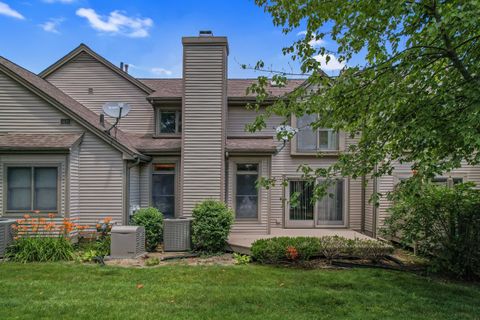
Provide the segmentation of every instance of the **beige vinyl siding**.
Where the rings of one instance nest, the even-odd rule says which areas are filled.
[[[124,161],[120,152],[107,145],[91,133],[86,132],[82,143],[80,157],[80,222],[88,224],[93,224],[97,222],[100,217],[112,217],[114,222],[123,222],[124,198]]]
[[[371,202],[370,201],[372,196],[375,190],[375,184],[373,179],[367,179],[367,184],[365,188],[365,210],[364,227],[364,231],[368,234],[373,234],[374,223],[375,204]]]
[[[129,209],[128,207],[129,215],[133,213],[134,208],[140,206],[140,168],[137,164],[137,166],[131,167],[129,170]]]
[[[225,139],[224,134],[226,119],[225,115],[226,109],[226,46],[205,46],[184,44],[184,89],[183,112],[183,143],[181,165],[183,169],[181,185],[182,189],[182,206],[181,213],[186,216],[191,215],[193,207],[198,203],[206,199],[224,200],[224,149]]]
[[[140,167],[139,174],[139,180],[140,186],[139,184],[140,196],[140,206],[143,208],[149,207],[151,202],[151,176],[152,172],[151,169],[151,164],[149,163],[147,164],[142,164]]]
[[[132,108],[129,114],[119,122],[119,128],[128,131],[145,134],[154,134],[154,114],[152,105],[146,99],[148,94],[133,84],[90,56],[89,54],[82,52],[73,59],[48,76],[46,79],[73,98],[98,114],[102,113],[102,107],[104,103],[111,101],[122,102],[126,102],[130,104]],[[93,88],[93,94],[89,94],[89,88]],[[113,123],[113,119],[107,117],[107,120]]]
[[[68,191],[70,196],[69,209],[70,216],[72,217],[78,218],[80,214],[80,190],[79,186],[80,186],[79,180],[80,178],[79,174],[80,162],[80,150],[81,146],[79,145],[72,149],[69,155],[69,181],[70,189],[66,191]]]
[[[265,188],[261,188],[258,193],[259,197],[258,204],[259,208],[258,213],[259,215],[258,220],[244,220],[236,219],[232,228],[232,232],[237,233],[262,234],[268,234],[268,221],[270,198],[269,200],[270,194]],[[270,158],[258,158],[250,157],[246,158],[238,157],[233,157],[229,159],[228,170],[228,182],[227,203],[230,208],[235,211],[234,202],[234,198],[236,190],[235,184],[236,180],[235,174],[236,172],[236,166],[237,162],[244,162],[259,163],[259,177],[263,177],[268,178],[270,170],[269,166]]]
[[[348,200],[349,198],[348,204],[349,228],[359,231],[362,229],[362,195],[363,191],[362,190],[363,186],[362,185],[362,178],[355,179],[349,178],[348,181]]]
[[[253,133],[245,131],[245,125],[252,123],[258,115],[263,114],[261,109],[258,114],[253,110],[248,110],[243,106],[229,106],[228,109],[227,136],[276,136],[275,128],[281,124],[284,120],[281,116],[272,115],[266,122],[266,128],[260,131]]]
[[[77,211],[81,222],[87,224],[93,224],[101,218],[110,216],[117,222],[121,222],[123,215],[123,199],[124,161],[121,153],[71,119],[71,125],[60,125],[60,119],[67,118],[64,114],[4,74],[0,72],[0,132],[19,133],[72,133],[85,132],[82,142],[79,147],[70,154],[70,177],[68,194],[71,201],[70,209]],[[48,159],[56,159],[57,155],[41,155]],[[40,159],[40,155],[31,155],[33,160]]]

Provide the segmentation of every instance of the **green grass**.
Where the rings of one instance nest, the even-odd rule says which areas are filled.
[[[111,319],[337,319],[480,319],[480,290],[478,286],[439,281],[406,273],[370,269],[344,270],[304,270],[253,265],[241,266],[172,266],[144,269],[90,266],[58,263],[50,264],[25,264],[1,263],[0,268],[0,319],[39,319],[43,318],[82,319],[102,318]],[[143,284],[144,288],[137,288],[137,284]]]

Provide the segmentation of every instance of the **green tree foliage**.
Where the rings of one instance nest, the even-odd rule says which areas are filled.
[[[431,183],[415,184],[410,181],[404,181],[398,186],[398,190],[390,196],[394,206],[390,209],[391,215],[386,221],[386,227],[384,231],[387,235],[399,237],[404,244],[416,246],[420,254],[432,257],[432,266],[435,271],[440,271],[452,274],[462,278],[480,278],[480,190],[476,189],[470,184],[457,184],[453,188],[435,185]]]
[[[305,29],[305,36],[284,49],[282,53],[301,63],[301,72],[308,75],[307,83],[272,105],[247,128],[252,132],[266,127],[265,119],[274,114],[284,116],[310,114],[320,114],[319,119],[312,124],[313,128],[326,127],[344,131],[352,137],[361,134],[358,146],[352,146],[328,169],[311,170],[307,165],[300,169],[308,176],[331,177],[338,174],[355,177],[371,174],[377,168],[376,175],[390,173],[395,162],[410,163],[419,176],[432,176],[459,167],[462,160],[470,164],[478,164],[480,160],[480,91],[480,23],[480,1],[400,0],[396,1],[386,0],[333,1],[327,0],[255,0],[256,4],[272,16],[274,24],[281,27],[285,34]],[[314,56],[324,56],[327,62],[334,56],[349,65],[337,77],[326,77],[320,62]],[[257,93],[257,109],[268,95],[267,76],[260,76],[257,83],[250,87],[249,92]],[[274,72],[273,80],[283,86],[289,74],[265,70],[264,63],[260,61],[253,69]],[[327,36],[339,45],[333,52],[326,49],[325,45],[313,46],[312,39],[318,43]],[[352,65],[351,58],[364,55],[364,64]]]

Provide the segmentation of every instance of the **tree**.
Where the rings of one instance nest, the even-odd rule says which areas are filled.
[[[298,31],[301,26],[305,26],[305,36],[283,49],[283,53],[300,62],[301,72],[308,75],[307,83],[271,105],[247,128],[252,131],[260,130],[265,127],[265,119],[274,113],[287,118],[291,115],[319,114],[318,120],[311,124],[313,128],[326,127],[344,131],[353,137],[361,133],[358,145],[352,146],[328,169],[313,170],[306,166],[301,168],[306,176],[331,178],[335,175],[358,177],[364,175],[380,175],[391,173],[395,162],[411,163],[417,177],[430,177],[460,167],[462,160],[473,165],[480,163],[480,85],[480,25],[477,20],[480,15],[480,1],[398,0],[367,0],[345,1],[317,0],[255,0],[256,4],[272,16],[274,25],[282,27],[284,34]],[[327,77],[322,71],[321,56],[327,64],[335,57],[348,65],[352,58],[363,54],[365,63],[344,68],[337,77]],[[267,76],[261,76],[248,90],[257,94],[257,103],[251,106],[258,108],[268,95]],[[284,85],[289,73],[265,70],[264,63],[259,61],[254,69],[274,72],[273,79],[278,85]],[[324,45],[314,46],[327,36],[339,45],[336,51],[328,51]]]

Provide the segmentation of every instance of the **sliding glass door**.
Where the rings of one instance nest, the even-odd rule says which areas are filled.
[[[335,226],[344,226],[344,181],[339,179],[336,183],[330,186],[328,190],[328,194],[318,201],[313,202],[314,184],[304,180],[290,180],[287,186],[286,195],[287,196],[285,218],[285,226],[288,228],[309,228]]]

